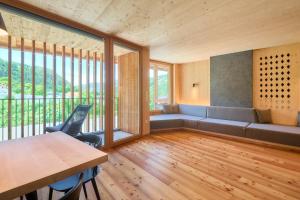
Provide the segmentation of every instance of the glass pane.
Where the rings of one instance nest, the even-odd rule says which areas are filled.
[[[157,71],[157,103],[168,103],[169,93],[169,74],[167,70],[163,70],[159,69]]]
[[[104,133],[105,95],[104,91],[105,85],[105,73],[103,60],[104,46],[104,41],[70,29],[64,29],[60,26],[53,26],[43,21],[34,19],[18,14],[0,8],[1,14],[8,30],[8,34],[12,36],[11,44],[12,70],[11,83],[12,99],[7,100],[8,90],[8,37],[0,37],[0,62],[2,67],[0,71],[0,108],[3,112],[0,116],[0,141],[8,139],[8,111],[11,107],[11,117],[12,139],[21,137],[21,122],[24,122],[24,137],[29,136],[33,133],[37,135],[44,133],[44,127],[52,127],[53,125],[61,123],[68,118],[73,111],[73,102],[75,107],[79,104],[94,104],[89,113],[89,120],[87,120],[82,129],[84,131],[96,131],[103,139],[104,145]],[[21,98],[22,94],[21,80],[23,80],[21,74],[21,69],[24,70],[24,99]],[[21,38],[24,38],[24,59],[21,58]],[[35,44],[35,54],[33,54],[33,44]],[[34,97],[33,95],[33,85],[35,86]],[[18,22],[19,26],[15,26],[14,22]],[[24,68],[20,67],[23,60]],[[65,88],[62,87],[65,82]],[[74,99],[71,98],[74,93]],[[33,76],[35,80],[33,84]],[[72,81],[74,84],[72,89]],[[34,61],[35,67],[33,68]]]

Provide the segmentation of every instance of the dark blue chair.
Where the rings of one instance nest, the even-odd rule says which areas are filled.
[[[83,174],[82,172],[79,176],[79,179],[76,185],[70,190],[61,198],[58,200],[79,200],[80,196],[80,194],[83,182]]]
[[[76,174],[74,175],[69,177],[63,180],[57,182],[53,184],[49,185],[50,190],[49,193],[49,200],[52,200],[53,190],[66,193],[67,192],[73,188],[78,182],[80,174]],[[82,172],[83,174],[83,187],[85,196],[87,199],[87,193],[86,189],[85,184],[91,181],[94,190],[97,198],[97,200],[101,200],[100,196],[96,182],[95,178],[98,174],[100,170],[99,169],[99,165],[94,167],[86,170]],[[96,148],[99,148],[102,144],[102,140],[100,136],[92,133],[89,133],[85,134],[80,134],[74,137]]]
[[[80,133],[81,133],[81,131],[82,125],[88,113],[92,106],[93,105],[78,105],[74,110],[67,120],[63,123],[52,127],[46,127],[46,132],[54,132],[61,131],[69,135],[74,136]]]

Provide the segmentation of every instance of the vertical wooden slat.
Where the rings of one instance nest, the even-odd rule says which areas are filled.
[[[43,109],[43,131],[45,134],[46,130],[46,109],[47,105],[46,105],[47,103],[46,98],[47,90],[46,92],[47,88],[47,79],[46,81],[47,73],[47,59],[46,61],[47,57],[46,58],[47,54],[47,49],[46,42],[44,42],[43,45],[43,87],[44,85],[43,92],[43,106],[44,104]]]
[[[24,115],[24,38],[21,38],[21,136],[23,139],[24,135],[24,120],[25,122]]]
[[[81,105],[82,101],[82,49],[80,49],[79,52],[79,60],[78,64],[79,64],[78,68],[79,72],[78,75],[79,75],[78,79],[79,77],[79,101]]]
[[[87,51],[86,62],[86,80],[87,82],[86,86],[86,90],[87,104],[90,104],[90,85],[89,87],[90,81],[89,79],[90,75],[90,53],[91,52]],[[91,130],[89,129],[90,125],[90,116],[88,113],[87,120],[87,131]]]
[[[52,76],[53,78],[53,125],[56,125],[56,44],[54,44],[53,47],[53,69],[52,67],[53,72]]]
[[[118,57],[114,56],[113,63],[114,69],[113,67],[114,71],[113,76],[114,83],[113,100],[113,109],[114,123],[114,127],[112,127],[117,129],[119,128],[118,121],[116,120],[120,119],[118,110],[117,109],[116,93],[119,92],[120,81],[118,78],[118,82],[117,85],[118,83],[117,89],[118,87],[118,91],[114,91],[116,90],[116,85],[114,84],[116,84],[115,80],[116,76],[115,78],[117,72],[115,71],[118,71],[119,66],[119,64],[117,69],[116,67],[116,63],[117,65],[116,59],[117,61]],[[120,76],[119,73],[118,76]]]
[[[72,48],[71,51],[71,108],[73,111],[74,107],[74,48]]]
[[[93,86],[94,91],[93,112],[93,130],[94,132],[97,128],[97,118],[96,114],[97,104],[97,97],[96,99],[97,93],[97,79],[96,81],[97,75],[97,54],[98,53],[94,52],[94,56],[93,61],[94,62],[93,67],[93,80],[94,88]]]
[[[65,46],[63,46],[62,49],[62,120],[64,123],[65,119]]]
[[[32,43],[32,134],[34,137],[35,133],[35,40],[33,40]]]
[[[103,118],[104,113],[103,110],[104,112],[103,99],[104,92],[103,83],[103,75],[104,59],[103,54],[102,52],[100,59],[100,83],[99,88],[100,86],[100,98],[99,102],[100,112],[100,126],[99,128],[103,130],[104,129],[103,124],[104,116]]]
[[[12,57],[11,40],[11,36],[8,36],[8,139],[10,140],[12,137],[12,119],[11,110],[12,92],[12,69],[11,71],[12,63]]]
[[[118,98],[116,104],[118,105],[117,110],[118,108],[117,112],[117,116],[116,123],[117,129],[121,129],[122,125],[121,126],[122,120],[121,121],[122,112],[122,105],[120,104],[121,100],[124,96],[121,95],[121,88],[122,90],[121,86],[123,81],[121,81],[122,79],[121,75],[122,76],[126,75],[124,74],[119,73],[121,72],[120,56],[119,56],[115,58],[115,64],[118,64],[118,66],[116,70],[118,70]],[[124,80],[124,77],[123,78]]]

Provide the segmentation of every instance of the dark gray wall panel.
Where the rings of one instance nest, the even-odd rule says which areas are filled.
[[[210,82],[211,105],[214,106],[239,107],[252,107],[253,83],[253,51],[247,51],[229,54],[211,57],[210,60],[210,77],[211,84]]]

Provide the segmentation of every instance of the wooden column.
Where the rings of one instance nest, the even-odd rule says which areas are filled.
[[[24,38],[21,38],[21,136],[23,139],[24,135],[24,123],[25,119],[24,112]]]
[[[33,39],[32,44],[32,134],[34,137],[35,133],[35,42]]]
[[[94,88],[93,86],[94,91],[92,92],[94,92],[93,107],[93,130],[94,132],[97,128],[97,118],[96,114],[97,104],[97,54],[98,53],[94,52],[93,61],[94,65],[93,63],[93,80]]]
[[[65,62],[66,64],[65,57],[65,46],[63,46],[62,49],[62,120],[64,123],[65,119]]]
[[[104,108],[103,101],[104,90],[103,83],[103,73],[104,69],[103,71],[104,65],[104,56],[102,52],[100,59],[100,97],[99,101],[100,113],[100,126],[99,128],[103,130],[104,126],[103,128],[103,119],[104,121],[103,114],[104,114],[103,109]]]
[[[74,106],[74,48],[72,48],[71,51],[71,109],[73,112]]]
[[[53,125],[56,125],[56,44],[54,44],[53,47],[53,69],[52,67],[53,72],[52,76],[53,78]]]
[[[173,86],[174,95],[173,99],[175,100],[173,100],[175,104],[181,103],[180,102],[180,89],[181,85],[180,74],[180,65],[178,64],[174,64],[173,67],[173,81],[174,79]]]
[[[86,92],[87,104],[90,104],[90,85],[89,87],[90,81],[89,82],[90,72],[90,53],[91,52],[87,51],[86,62],[86,82],[87,80],[86,88]],[[89,130],[90,124],[90,116],[88,113],[87,120],[87,125],[86,129],[89,133],[90,128]]]
[[[12,57],[11,40],[11,36],[8,36],[8,139],[9,141],[12,137],[12,119],[11,110],[12,92],[12,80]]]
[[[113,139],[113,88],[113,43],[111,38],[105,38],[104,42],[105,44],[105,95],[105,147],[109,147],[112,145]]]
[[[79,74],[78,72],[79,78],[78,76],[79,80],[79,100],[81,105],[82,101],[82,49],[80,49],[79,52],[79,59],[78,64],[79,66],[78,65]]]
[[[47,60],[46,54],[47,56],[47,49],[46,42],[44,42],[43,45],[43,83],[44,87],[43,94],[43,106],[44,104],[43,109],[43,130],[44,134],[46,132],[45,128],[46,128],[46,111],[47,103],[46,98],[47,90],[46,92],[47,88],[46,89],[47,83],[46,79],[47,75],[47,62],[46,58]]]
[[[141,68],[140,66],[142,76],[141,79],[141,105],[142,103],[141,110],[141,123],[142,135],[146,135],[150,133],[150,117],[149,98],[149,79],[150,61],[150,57],[149,48],[144,47],[140,52],[140,62]]]

